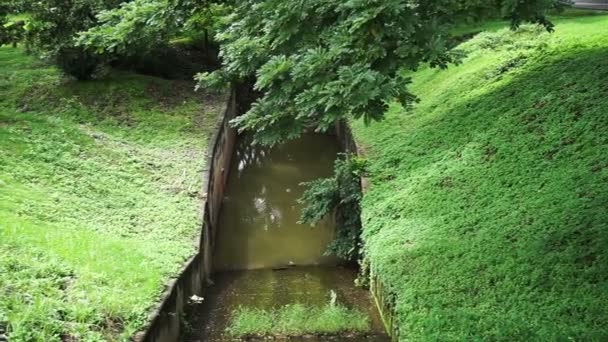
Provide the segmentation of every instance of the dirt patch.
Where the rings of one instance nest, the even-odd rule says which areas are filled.
[[[146,88],[146,95],[147,95],[164,107],[168,107],[170,108],[180,104],[192,98],[194,94],[194,86],[193,82],[181,81],[172,81],[170,86],[156,82],[149,82]]]
[[[147,85],[145,92],[147,96],[148,96],[165,109],[170,109],[192,99],[197,99],[206,104],[217,104],[218,107],[222,105],[223,101],[222,95],[216,92],[204,90],[195,91],[195,82],[191,81],[182,81],[176,80],[169,83],[151,82]],[[206,108],[208,112],[210,109]]]

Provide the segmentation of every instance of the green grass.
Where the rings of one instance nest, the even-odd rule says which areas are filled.
[[[485,20],[471,23],[463,22],[455,26],[451,32],[455,35],[467,35],[483,31],[487,32],[496,31],[510,26],[510,21],[505,19],[496,19],[492,20]],[[554,23],[558,23],[566,19],[581,17],[600,16],[605,16],[607,12],[603,11],[575,8],[571,8],[560,12],[553,11],[548,14],[549,19]]]
[[[240,308],[234,313],[227,331],[231,336],[237,338],[283,336],[322,335],[355,334],[363,334],[370,331],[370,320],[364,313],[341,306],[328,304],[322,307],[311,307],[300,304],[290,304],[275,310],[266,310],[254,308]]]
[[[22,13],[20,14],[12,14],[8,16],[9,22],[24,21],[26,21],[30,19],[30,15],[27,13]]]
[[[480,35],[460,46],[470,54],[462,64],[445,70],[423,69],[413,75],[412,90],[422,98],[414,109],[407,111],[393,104],[385,120],[367,127],[358,122],[354,124],[355,135],[369,154],[371,185],[363,200],[363,234],[366,255],[376,273],[392,295],[401,339],[411,341],[567,341],[602,341],[608,338],[608,136],[608,16],[571,16],[557,19],[556,33],[536,35],[531,27],[516,33],[501,30]]]
[[[0,50],[0,322],[8,322],[10,341],[124,340],[143,327],[151,308],[158,300],[168,279],[177,273],[185,260],[195,252],[198,240],[201,179],[207,140],[216,122],[221,98],[192,93],[192,84],[112,71],[104,80],[85,82],[65,81],[57,71],[16,49],[5,47]]]

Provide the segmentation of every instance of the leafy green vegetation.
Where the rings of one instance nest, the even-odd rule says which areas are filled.
[[[355,261],[359,254],[359,240],[361,223],[360,219],[361,213],[360,209],[361,191],[360,177],[364,175],[366,162],[363,158],[343,153],[334,163],[334,175],[329,178],[319,179],[302,184],[307,188],[298,202],[304,205],[301,215],[301,222],[308,224],[314,224],[331,214],[335,213],[337,228],[336,237],[328,247],[326,254],[335,255],[345,260]]]
[[[298,137],[307,130],[328,131],[341,119],[363,119],[366,123],[381,120],[389,102],[397,101],[405,106],[413,103],[415,98],[408,88],[409,78],[399,71],[403,69],[416,70],[424,63],[441,68],[458,61],[460,56],[451,49],[454,42],[451,32],[455,23],[463,20],[498,16],[508,18],[514,28],[524,21],[537,22],[550,31],[554,25],[545,17],[548,10],[562,8],[568,2],[551,0],[491,0],[404,1],[400,0],[374,1],[313,0],[292,2],[279,0],[241,1],[235,4],[227,26],[217,36],[221,50],[223,68],[213,73],[201,73],[196,78],[203,84],[222,84],[227,81],[255,79],[255,88],[262,94],[246,113],[234,119],[233,123],[238,129],[252,131],[257,143],[272,144]]]
[[[606,263],[608,183],[606,96],[608,80],[606,17],[576,10],[551,18],[560,25],[554,35],[546,14],[565,2],[556,0],[342,1],[338,0],[213,2],[137,0],[121,4],[121,0],[27,1],[0,3],[0,45],[24,41],[27,47],[82,81],[101,76],[94,82],[65,83],[57,71],[16,49],[0,48],[0,322],[7,322],[11,340],[85,340],[126,339],[142,327],[165,282],[194,251],[198,229],[199,187],[206,138],[216,120],[219,98],[196,96],[188,82],[172,82],[115,71],[100,76],[106,63],[145,64],[140,70],[171,64],[157,49],[192,42],[217,31],[224,68],[197,76],[201,84],[253,79],[260,96],[248,112],[233,122],[239,129],[252,131],[258,143],[274,144],[312,129],[325,131],[342,119],[363,119],[355,123],[356,134],[370,155],[372,186],[363,203],[363,235],[366,263],[389,290],[403,339],[508,340],[608,339],[608,267]],[[242,309],[231,331],[234,335],[299,334],[312,327],[323,334],[358,319],[336,306],[318,309],[295,305],[271,312]],[[313,183],[304,200],[313,203],[303,219],[312,221],[346,203],[353,209],[342,211],[352,228],[359,220],[352,164],[344,163],[333,178]],[[352,256],[353,229],[347,229],[337,253]],[[509,19],[462,26],[455,23],[486,16]],[[539,23],[544,27],[525,26],[514,32],[498,28],[508,23],[517,28],[524,20]],[[477,31],[482,33],[452,49]],[[342,187],[341,174],[351,177]]]
[[[207,140],[214,126],[223,101],[219,96],[193,93],[192,82],[169,81],[128,73],[112,72],[103,80],[83,82],[67,82],[61,78],[58,70],[24,54],[21,49],[2,47],[0,53],[0,272],[0,322],[7,322],[10,341],[111,340],[126,340],[143,327],[152,306],[157,302],[167,280],[178,272],[185,260],[194,253],[198,243],[201,179]]]
[[[14,15],[10,15],[13,6],[11,2],[2,2],[0,5],[0,46],[7,44],[13,44],[17,40],[21,39],[21,34],[23,31],[23,27],[22,18],[18,18]]]
[[[74,3],[57,0],[36,1],[32,0],[11,1],[8,6],[0,6],[0,15],[29,13],[25,41],[41,54],[52,57],[62,70],[79,79],[91,79],[100,65],[127,57],[149,55],[177,40],[184,42],[189,38],[203,40],[203,50],[208,50],[209,35],[213,33],[220,46],[223,67],[218,71],[203,70],[196,76],[201,84],[216,85],[236,81],[253,82],[260,95],[247,112],[232,121],[239,129],[251,131],[257,143],[272,144],[297,137],[312,129],[325,132],[342,119],[363,118],[367,122],[381,120],[389,102],[395,100],[406,106],[416,100],[408,88],[410,79],[399,72],[403,68],[416,71],[424,62],[440,69],[458,61],[460,56],[451,49],[454,44],[453,30],[455,23],[490,17],[507,18],[514,29],[524,22],[538,23],[550,31],[554,26],[547,18],[547,13],[568,7],[570,2],[561,0],[473,0],[413,1],[394,0],[377,2],[330,0],[315,0],[288,2],[279,0],[213,1],[119,0],[81,0]]]
[[[335,304],[329,304],[322,307],[311,307],[301,304],[290,304],[275,310],[266,310],[254,308],[239,308],[234,314],[230,325],[227,331],[231,336],[239,338],[273,336],[298,336],[310,334],[319,335],[329,334],[333,335],[342,334],[362,334],[370,331],[370,320],[364,313]]]
[[[57,65],[63,72],[80,80],[86,80],[91,79],[96,70],[104,61],[92,52],[76,46],[74,37],[77,33],[97,25],[97,16],[102,10],[117,7],[121,0],[82,0],[73,2],[60,0],[46,0],[42,1],[30,0],[10,0],[10,13],[19,15],[27,13],[28,19],[23,29],[25,33],[21,35],[17,35],[15,39],[24,41],[27,45],[28,51],[34,52],[41,57],[45,58]]]
[[[459,59],[459,55],[452,52],[453,39],[451,31],[455,23],[466,20],[494,17],[508,18],[514,28],[526,21],[538,23],[550,31],[554,25],[546,18],[547,11],[563,9],[569,2],[558,0],[476,0],[416,1],[346,2],[339,0],[315,0],[288,2],[279,0],[249,1],[193,1],[135,0],[97,13],[98,24],[78,33],[77,45],[89,52],[129,54],[148,49],[173,39],[178,31],[207,39],[210,32],[215,33],[220,46],[223,68],[215,72],[204,71],[196,77],[202,84],[215,85],[233,81],[253,81],[261,95],[246,113],[232,122],[240,129],[251,131],[258,143],[272,144],[296,137],[309,130],[327,131],[343,118],[363,118],[368,122],[381,119],[388,101],[396,99],[406,106],[415,100],[407,88],[409,79],[398,72],[401,68],[416,70],[423,62],[443,68]]]
[[[608,340],[608,221],[608,135],[608,96],[608,16],[565,16],[555,19],[556,33],[540,35],[528,26],[517,32],[505,30],[483,33],[462,44],[459,48],[470,53],[462,64],[443,71],[425,68],[413,75],[412,91],[422,100],[411,110],[392,103],[384,121],[367,127],[361,122],[354,122],[355,135],[368,153],[371,185],[362,202],[364,251],[374,273],[383,283],[395,308],[395,318],[402,340],[488,340],[493,341]]]
[[[169,42],[179,41],[193,43],[199,41],[203,43],[203,48],[207,48],[214,33],[218,30],[223,17],[227,16],[231,8],[222,1],[215,3],[209,1],[201,2],[187,0],[176,1],[136,0],[129,2],[124,2],[119,7],[100,12],[98,16],[99,24],[86,31],[79,32],[77,42],[79,46],[84,46],[95,51],[99,54],[129,55],[140,54],[159,48],[166,47]]]
[[[141,70],[144,63],[147,69],[161,69],[160,77],[169,71],[160,66],[154,57],[163,59],[177,53],[180,57],[165,61],[175,69],[182,63],[187,70],[194,61],[187,57],[198,57],[199,67],[187,75],[188,80],[198,71],[214,69],[215,65],[200,67],[210,61],[216,63],[217,48],[212,44],[212,37],[228,8],[222,3],[199,3],[190,0],[170,1],[140,0],[134,1],[110,0],[81,0],[73,2],[58,0],[5,0],[0,5],[0,45],[24,43],[28,51],[55,64],[66,74],[81,80],[87,80],[98,77],[100,69],[109,64]],[[189,47],[184,51],[179,48],[184,46]],[[182,44],[172,44],[178,41]]]

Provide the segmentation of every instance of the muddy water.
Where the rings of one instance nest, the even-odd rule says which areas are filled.
[[[190,305],[188,341],[229,341],[225,332],[233,311],[240,306],[266,309],[277,308],[287,304],[300,303],[310,305],[324,305],[330,302],[330,291],[335,291],[341,304],[369,313],[370,319],[374,328],[370,336],[330,339],[334,341],[387,341],[368,291],[354,287],[356,270],[339,266],[337,259],[323,255],[329,242],[333,239],[335,228],[332,220],[328,219],[312,227],[298,223],[301,207],[297,202],[304,189],[300,183],[331,175],[334,161],[339,149],[334,137],[319,135],[309,135],[273,148],[265,148],[251,145],[246,139],[242,139],[237,146],[223,204],[214,257],[215,285],[208,289],[202,303]],[[306,337],[306,342],[324,341],[329,339]]]
[[[222,205],[214,264],[215,270],[271,268],[293,264],[301,265],[333,264],[335,260],[322,255],[334,235],[334,228],[331,220],[325,220],[314,227],[298,224],[301,206],[296,201],[302,195],[304,188],[300,183],[331,175],[334,161],[338,152],[338,146],[333,138],[325,135],[309,135],[298,140],[290,141],[274,148],[253,146],[244,138],[238,144],[229,177],[226,196]]]

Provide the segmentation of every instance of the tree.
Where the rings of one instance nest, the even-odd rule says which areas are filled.
[[[262,95],[247,112],[233,122],[239,129],[253,131],[257,142],[271,144],[295,137],[310,129],[325,131],[343,118],[362,118],[368,122],[382,119],[388,102],[395,100],[407,106],[417,99],[407,88],[409,81],[402,70],[415,70],[423,63],[442,68],[459,60],[460,54],[453,50],[453,38],[450,33],[452,25],[461,20],[496,15],[509,18],[514,28],[524,21],[536,22],[551,30],[552,25],[545,16],[547,10],[567,6],[567,0],[356,0],[247,0],[239,1],[149,0],[133,0],[111,10],[100,12],[97,19],[102,23],[79,36],[79,46],[94,50],[98,53],[133,53],[140,50],[149,50],[172,35],[177,28],[182,29],[189,23],[205,23],[199,17],[214,4],[230,4],[233,12],[222,20],[215,20],[213,26],[223,25],[217,37],[221,45],[222,69],[213,73],[202,73],[196,77],[202,83],[221,83],[256,78],[255,87]]]
[[[220,17],[226,15],[228,7],[219,2],[213,3],[209,1],[181,0],[168,1],[164,0],[135,0],[121,4],[118,8],[100,12],[97,17],[101,24],[79,34],[78,45],[92,49],[100,54],[104,53],[126,55],[141,54],[167,44],[170,39],[175,37],[182,33],[186,33],[192,36],[201,36],[206,47],[208,40],[209,31],[214,31],[219,24]]]
[[[8,23],[7,16],[10,10],[10,8],[7,3],[0,3],[0,46],[10,43],[12,41],[10,37],[10,35],[6,26]]]
[[[176,2],[166,1],[136,0],[122,3],[119,7],[109,10],[102,11],[96,16],[101,24],[79,34],[78,45],[92,48],[99,54],[107,53],[127,55],[139,54],[143,51],[151,49],[166,42],[183,22],[182,14]]]
[[[9,20],[9,15],[15,13],[19,7],[12,1],[7,1],[0,4],[0,46],[8,44],[15,44],[22,39],[24,31],[24,22],[20,20],[14,21]]]
[[[75,39],[77,33],[89,29],[97,24],[97,15],[103,10],[117,7],[122,0],[27,0],[23,2],[23,8],[30,16],[26,28],[27,32],[26,42],[33,51],[44,57],[51,59],[65,72],[81,80],[90,78],[102,59],[94,53],[76,45]]]
[[[253,131],[256,143],[271,144],[295,137],[310,129],[326,131],[338,121],[347,118],[362,118],[368,122],[382,119],[388,103],[394,99],[407,106],[417,99],[406,89],[410,79],[404,76],[403,69],[416,70],[423,62],[435,67],[445,68],[448,64],[458,62],[459,54],[450,48],[452,38],[450,28],[458,20],[500,14],[511,19],[514,28],[524,21],[536,22],[551,30],[552,25],[545,16],[547,10],[568,5],[557,0],[408,0],[244,0],[237,3],[228,25],[218,36],[221,45],[222,69],[213,73],[202,73],[197,78],[202,83],[222,83],[255,77],[255,88],[262,94],[248,112],[232,121],[241,130]]]

